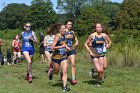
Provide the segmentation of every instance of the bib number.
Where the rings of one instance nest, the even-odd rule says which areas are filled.
[[[46,51],[53,51],[51,48],[51,46],[47,46],[46,49]]]
[[[25,42],[25,47],[32,47],[30,43],[29,42]]]
[[[65,48],[61,48],[60,50],[59,48],[59,54],[64,55],[66,54],[66,52]]]
[[[70,48],[72,45],[72,40],[67,40],[67,44]]]
[[[53,41],[54,40],[49,40],[48,39],[47,44],[51,44]]]
[[[102,54],[103,52],[103,48],[96,48],[96,53],[98,54]]]

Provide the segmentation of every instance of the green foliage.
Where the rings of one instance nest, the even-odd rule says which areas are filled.
[[[119,5],[119,3],[114,3],[109,0],[91,0],[91,4],[92,2],[91,6],[95,8],[97,11],[103,15],[108,17],[112,19],[113,18],[115,17],[119,8],[120,3]]]
[[[18,28],[22,29],[23,25],[23,24],[25,21],[29,21],[32,22],[34,30],[35,29],[44,29],[48,26],[55,23],[57,19],[57,17],[56,13],[53,9],[53,6],[50,0],[34,0],[33,2],[32,0],[32,5],[30,6],[28,6],[24,4],[18,4],[16,3],[8,4],[8,6],[4,8],[2,12],[0,12],[0,21],[1,19],[0,24],[0,29],[8,29],[6,28],[12,29],[20,29]]]
[[[1,17],[0,15],[0,20],[3,20],[1,21],[0,22],[0,29],[10,28],[8,29],[22,28],[23,23],[26,19],[27,15],[28,17],[29,11],[29,6],[28,6],[24,4],[23,4],[11,3],[13,4],[8,4],[8,6],[3,9],[4,10],[0,13]]]
[[[127,29],[132,29],[130,30],[135,29],[136,29],[140,30],[140,7],[139,9],[140,4],[140,0],[124,0],[120,7],[120,9],[117,16],[117,20],[118,28]]]
[[[135,40],[131,42],[131,43],[135,45],[139,45],[140,47],[140,35],[139,30],[118,30],[113,32],[111,38],[112,36],[112,39],[113,43],[118,44],[119,43],[123,44],[125,42],[129,42],[129,44],[131,40]]]
[[[74,19],[77,17],[77,14],[78,16],[81,10],[81,8],[85,3],[86,2],[90,0],[57,0],[58,5],[57,6],[58,9],[60,9],[60,12],[63,12],[67,14],[69,18]]]
[[[34,30],[35,29],[40,29],[38,28],[44,29],[48,26],[51,26],[49,25],[54,24],[57,19],[57,17],[56,13],[53,9],[52,2],[51,4],[50,0],[45,1],[47,0],[35,0],[31,3],[33,4],[29,7],[31,8],[30,14],[28,18],[29,21],[30,19],[33,25]]]
[[[91,29],[94,29],[94,25],[97,23],[107,24],[110,20],[111,19],[107,17],[100,14],[98,11],[91,7],[83,7],[81,10],[80,14],[77,18],[75,24],[75,28],[77,32],[78,36],[81,36],[92,33],[94,31]]]

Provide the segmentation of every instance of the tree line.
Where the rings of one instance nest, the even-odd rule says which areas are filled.
[[[92,30],[93,32],[94,25],[98,22],[104,24],[105,27],[107,31],[112,31],[120,29],[127,29],[131,30],[135,29],[136,30],[140,30],[140,7],[139,9],[140,4],[140,0],[125,0],[120,4],[121,3],[112,2],[109,0],[57,0],[57,9],[59,9],[59,13],[55,13],[57,12],[53,9],[53,5],[51,1],[52,0],[33,0],[30,6],[29,6],[25,4],[20,4],[16,3],[8,4],[0,13],[0,28],[1,30],[8,29],[15,29],[19,28],[22,29],[23,24],[25,21],[29,21],[33,23],[32,24],[33,29],[45,29],[49,26],[55,23],[63,23],[67,20],[73,20],[74,26],[75,31],[77,32],[78,36],[82,36],[91,33]]]

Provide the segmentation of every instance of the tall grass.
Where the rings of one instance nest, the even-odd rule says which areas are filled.
[[[139,41],[138,35],[137,37],[135,33],[133,36],[133,37],[129,36],[124,35],[120,34],[120,31],[118,35],[118,33],[111,37],[112,42],[113,42],[111,46],[108,50],[107,56],[109,64],[112,65],[128,66],[131,67],[129,66],[136,67],[140,67],[140,51],[139,46],[140,44],[138,43]],[[7,29],[7,30],[0,31],[0,39],[1,37],[4,43],[4,45],[2,47],[2,52],[3,52],[5,56],[6,54],[6,50],[7,48],[11,48],[11,50],[12,50],[11,46],[13,38],[14,38],[16,34],[18,34],[22,32],[23,31],[19,29],[15,30],[11,30]],[[79,43],[79,45],[77,49],[77,52],[80,52],[80,56],[77,56],[79,62],[79,58],[82,62],[84,57],[84,59],[89,58],[88,53],[85,48],[84,45],[85,42],[88,36],[89,35],[84,35],[86,36],[78,37]],[[34,58],[35,62],[37,60],[39,60],[39,45],[34,46],[36,47],[36,52]],[[43,32],[44,34],[44,36],[46,32],[42,30],[36,30],[37,37],[39,37],[38,34],[39,32]],[[127,32],[123,32],[124,34]],[[127,37],[128,38],[122,38],[125,37]],[[136,37],[138,39],[135,39]],[[125,40],[122,40],[123,39]],[[134,37],[135,36],[135,38]]]
[[[114,65],[127,66],[131,66],[129,67],[133,66],[138,67],[140,66],[140,51],[139,46],[135,45],[132,45],[128,43],[123,43],[125,44],[117,44],[112,46],[112,47],[108,52],[108,57],[107,55],[109,63],[109,64],[113,65],[116,64]]]

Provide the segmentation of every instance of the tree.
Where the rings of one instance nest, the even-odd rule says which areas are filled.
[[[11,3],[13,4],[8,4],[8,6],[4,8],[2,12],[0,14],[1,14],[0,18],[2,21],[0,23],[0,29],[11,28],[9,29],[21,28],[23,24],[24,21],[29,13],[29,6],[28,6],[24,4]]]
[[[5,13],[4,15],[1,11],[0,14],[0,21],[1,19],[0,23],[0,27],[1,31],[2,29],[6,29],[7,27],[6,18]]]
[[[50,0],[36,0],[32,1],[32,2],[30,14],[28,18],[28,20],[30,20],[32,22],[34,30],[35,29],[39,29],[40,28],[44,29],[48,26],[54,23],[55,23],[56,19],[57,21],[57,16],[55,11],[53,10],[53,6]]]
[[[136,29],[140,30],[140,0],[124,0],[120,7],[120,10],[119,10],[117,18],[116,17],[118,28],[123,29],[132,29],[130,30],[135,29]]]
[[[57,5],[58,3],[57,8],[60,9],[60,12],[65,13],[66,13],[68,18],[73,20],[77,18],[76,17],[80,14],[81,8],[83,5],[84,4],[88,1],[90,0],[58,0],[57,3]]]
[[[82,8],[80,14],[77,18],[75,24],[75,29],[77,32],[79,36],[83,36],[87,34],[92,33],[93,29],[94,29],[94,25],[97,23],[108,24],[108,23],[110,20],[110,18],[105,16],[101,14],[96,10],[93,8],[88,6],[87,8],[86,6]]]

